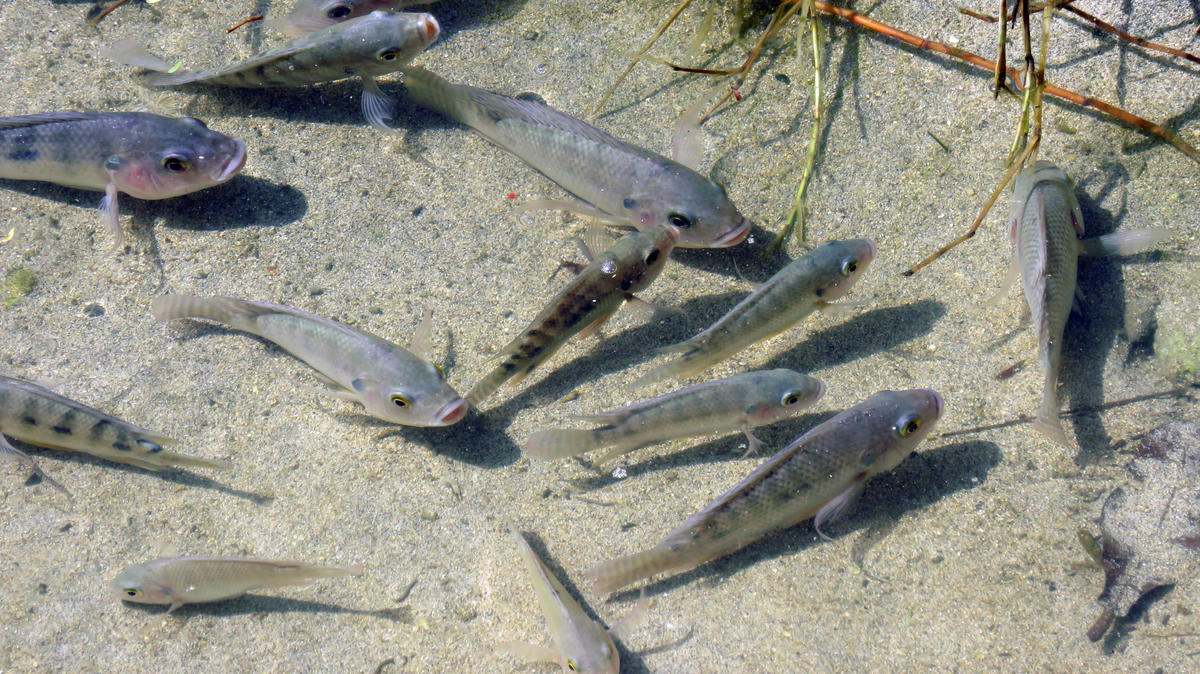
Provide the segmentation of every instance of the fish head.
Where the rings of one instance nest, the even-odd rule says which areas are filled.
[[[1044,208],[1047,201],[1060,204],[1071,212],[1063,215],[1070,218],[1077,235],[1084,235],[1082,212],[1074,192],[1073,182],[1063,170],[1051,162],[1040,160],[1021,172],[1014,181],[1014,186],[1010,210],[1010,236],[1015,245],[1017,240],[1018,228],[1022,226],[1042,226],[1045,217],[1038,218],[1036,210],[1031,213],[1028,208],[1032,205]],[[1058,198],[1051,200],[1034,198],[1037,190],[1054,190],[1059,192]]]
[[[139,564],[127,568],[123,571],[112,581],[111,588],[113,596],[124,601],[149,604],[169,604],[173,602],[171,588],[153,580],[153,570],[149,564]]]
[[[382,420],[401,425],[424,427],[447,426],[459,422],[466,414],[470,405],[445,380],[441,370],[437,365],[425,362],[425,370],[415,377],[411,371],[399,376],[382,377],[377,374],[359,377],[352,381],[351,386],[356,396],[369,414]]]
[[[594,621],[585,620],[576,625],[577,630],[567,630],[557,635],[556,645],[560,648],[560,664],[565,674],[616,674],[620,671],[619,654],[609,633]]]
[[[903,391],[884,391],[876,394],[863,403],[863,416],[873,420],[873,424],[880,435],[871,442],[861,457],[864,472],[867,477],[893,469],[902,462],[931,431],[941,417],[944,406],[942,397],[931,389],[914,389]]]
[[[243,141],[210,130],[199,120],[191,118],[172,119],[145,119],[145,124],[136,122],[127,127],[118,150],[105,159],[104,168],[118,190],[136,198],[152,200],[174,197],[217,185],[230,179],[243,167],[246,156],[246,147]]]
[[[369,14],[347,21],[336,29],[341,32],[337,42],[339,50],[338,59],[345,62],[349,70],[365,76],[382,75],[400,70],[422,51],[431,45],[440,36],[440,26],[435,17],[427,13],[392,13],[381,11],[374,11]]]
[[[741,214],[730,200],[723,185],[672,161],[664,159],[656,164],[655,174],[637,182],[634,193],[623,202],[631,221],[641,230],[660,224],[669,224],[680,231],[679,246],[687,248],[717,248],[730,247],[741,243],[749,234],[750,222]]]
[[[796,415],[813,404],[824,394],[825,386],[822,380],[786,369],[777,369],[763,372],[749,373],[758,376],[758,384],[751,393],[754,398],[747,407],[746,413],[748,423],[753,426],[767,425]]]
[[[814,268],[814,292],[822,302],[832,302],[844,296],[863,274],[876,255],[876,248],[870,239],[862,238],[842,241],[830,241],[814,249],[809,257]]]
[[[630,234],[621,239],[594,261],[602,273],[612,278],[613,282],[625,293],[636,293],[650,284],[661,272],[680,238],[680,231],[670,226],[657,226],[651,229]]]

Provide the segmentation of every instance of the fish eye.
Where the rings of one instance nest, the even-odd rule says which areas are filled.
[[[393,47],[382,50],[376,55],[379,60],[390,62],[395,61],[400,55],[402,51],[398,48]]]
[[[131,598],[135,598],[141,596],[142,592],[139,588],[128,588],[123,591],[125,595]]]
[[[432,364],[441,378],[445,379],[445,372],[443,368],[439,365],[435,363]]]
[[[646,265],[652,265],[658,260],[660,256],[660,252],[656,249],[651,251],[646,257],[644,261]]]
[[[567,660],[567,664],[568,668],[572,671],[578,671],[578,669],[576,665],[573,660]]]
[[[412,403],[409,397],[402,394],[392,394],[390,397],[391,402],[399,408],[404,409],[409,407]]]
[[[677,212],[671,212],[667,217],[670,224],[680,229],[689,229],[693,224],[690,218]]]
[[[901,437],[906,437],[916,432],[921,426],[923,421],[921,417],[914,415],[909,415],[900,419],[895,428]]]
[[[841,268],[841,272],[843,276],[848,276],[854,273],[858,267],[857,260],[851,258],[843,261]]]
[[[801,398],[800,394],[795,391],[786,392],[781,399],[781,404],[785,406],[792,406],[800,402]]]
[[[722,195],[727,196],[727,189],[724,183],[719,181],[713,181],[718,188],[722,194]]]
[[[326,12],[326,17],[335,20],[347,17],[352,11],[351,6],[346,3],[338,3],[330,7]]]
[[[163,158],[161,163],[164,169],[173,173],[181,173],[187,171],[190,167],[189,162],[181,156],[173,154]]]

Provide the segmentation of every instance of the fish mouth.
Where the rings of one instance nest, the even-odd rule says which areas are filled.
[[[435,425],[444,426],[453,425],[462,419],[466,414],[469,408],[468,402],[461,397],[442,407],[434,416]]]
[[[747,238],[750,232],[751,227],[751,223],[743,216],[738,226],[725,234],[714,242],[713,247],[731,247],[739,244]]]
[[[863,240],[866,245],[866,257],[871,260],[875,258],[877,253],[877,249],[873,241],[868,238],[864,238]]]
[[[936,416],[940,418],[944,408],[944,403],[943,399],[939,393],[931,389],[927,389],[933,400],[936,411]]]
[[[246,159],[247,151],[245,143],[239,139],[234,139],[234,154],[229,159],[224,166],[214,177],[217,183],[222,183],[228,180],[242,168]]]
[[[440,25],[434,16],[430,14],[424,14],[421,21],[421,28],[428,44],[432,44],[437,39],[440,34]]]

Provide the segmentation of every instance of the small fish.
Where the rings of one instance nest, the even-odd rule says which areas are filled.
[[[405,68],[403,81],[410,96],[421,104],[466,125],[506,151],[515,155],[585,202],[569,209],[642,230],[661,224],[670,224],[681,230],[679,246],[697,248],[734,246],[746,238],[751,225],[730,201],[723,186],[677,162],[629,144],[579,120],[538,102],[511,98],[473,87],[453,84],[422,68]]]
[[[539,431],[530,438],[526,449],[531,457],[546,459],[574,456],[601,447],[614,447],[595,463],[599,465],[635,449],[671,439],[738,430],[744,433],[748,442],[747,456],[763,444],[750,432],[752,428],[773,423],[792,416],[809,407],[822,396],[825,388],[821,380],[785,368],[745,373],[692,386],[623,408],[580,417],[604,425],[591,430],[553,429]]]
[[[116,462],[130,464],[147,470],[156,471],[177,467],[228,469],[227,463],[164,451],[164,446],[173,440],[153,431],[133,425],[78,402],[66,398],[28,381],[0,375],[0,453],[8,454],[31,468],[52,485],[64,491],[63,487],[43,473],[30,458],[7,442],[5,436],[33,445],[62,450],[81,452]]]
[[[668,378],[686,376],[707,369],[747,347],[790,328],[815,310],[839,306],[830,304],[845,295],[866,270],[876,253],[873,242],[866,238],[843,241],[830,241],[788,264],[711,326],[691,339],[665,348],[663,352],[682,352],[678,358],[655,368],[633,383],[634,388]]]
[[[1084,226],[1081,210],[1068,176],[1055,165],[1045,161],[1039,161],[1020,174],[1015,182],[1010,218],[1014,251],[1010,267],[1000,290],[987,304],[994,304],[1005,296],[1019,274],[1026,299],[1038,333],[1039,358],[1044,374],[1043,398],[1033,427],[1053,441],[1065,446],[1070,444],[1059,421],[1057,380],[1062,358],[1062,340],[1066,324],[1077,294],[1076,284],[1078,259],[1081,255],[1128,255],[1148,248],[1171,236],[1168,229],[1156,229],[1121,232],[1083,240]]]
[[[201,297],[168,294],[155,298],[151,311],[159,322],[185,318],[208,319],[273,342],[316,370],[318,378],[333,387],[332,395],[361,404],[369,415],[391,423],[413,426],[448,426],[465,417],[469,405],[445,380],[442,370],[426,358],[431,320],[428,314],[417,329],[412,346],[416,353],[366,332],[354,329],[332,320],[284,306],[224,297]]]
[[[440,32],[439,24],[433,16],[425,13],[391,13],[376,11],[298,38],[278,48],[233,65],[202,71],[193,71],[178,69],[130,42],[123,42],[106,50],[103,54],[114,61],[150,70],[136,75],[147,86],[178,86],[192,83],[246,88],[303,86],[358,76],[363,82],[362,110],[368,121],[375,126],[390,131],[385,121],[391,117],[391,102],[375,81],[375,77],[397,71],[436,40]]]
[[[619,671],[619,655],[609,631],[588,616],[577,601],[569,594],[555,576],[549,572],[521,534],[514,531],[520,554],[535,590],[555,648],[547,648],[521,643],[510,643],[501,645],[505,650],[525,656],[533,661],[560,663],[563,672],[607,672],[615,674]]]
[[[581,271],[516,338],[500,351],[503,361],[468,393],[467,400],[477,406],[511,378],[516,384],[536,367],[551,356],[571,337],[586,330],[594,331],[628,299],[651,283],[661,272],[679,238],[679,230],[669,225],[662,225],[624,236]]]
[[[244,142],[208,129],[203,122],[190,118],[175,119],[147,113],[99,113],[61,112],[0,118],[0,178],[51,182],[79,189],[104,191],[100,207],[116,248],[123,246],[124,234],[118,219],[118,194],[122,192],[139,199],[156,200],[182,195],[223,183],[240,171],[247,156]]]
[[[238,597],[253,589],[309,584],[323,578],[361,574],[361,569],[318,566],[292,561],[278,561],[233,557],[175,557],[158,559],[128,567],[115,578],[111,585],[114,596],[119,599],[136,603],[169,605],[168,614],[186,604],[218,601]]]
[[[944,408],[940,394],[928,389],[881,392],[830,419],[804,434],[675,530],[651,550],[609,561],[589,571],[597,594],[606,595],[638,581],[663,572],[678,573],[733,552],[773,532],[813,518],[816,531],[824,537],[821,527],[849,510],[872,476],[891,470],[907,457],[936,424]]]
[[[396,11],[411,6],[431,3],[436,0],[299,0],[291,12],[279,21],[277,27],[280,31],[295,37],[320,30],[344,21],[362,16],[376,10]]]

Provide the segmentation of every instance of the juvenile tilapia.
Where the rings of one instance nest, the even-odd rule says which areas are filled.
[[[69,451],[82,452],[111,461],[129,464],[148,470],[157,471],[175,467],[191,467],[225,469],[229,467],[226,462],[209,460],[165,451],[163,446],[173,441],[153,431],[133,425],[78,402],[66,398],[27,381],[0,375],[0,453],[6,453],[28,466],[54,486],[63,489],[58,483],[48,478],[28,456],[8,443],[5,436],[33,445]]]
[[[1143,250],[1169,237],[1169,230],[1156,229],[1114,233],[1080,241],[1084,228],[1081,210],[1068,177],[1060,168],[1046,161],[1039,161],[1020,174],[1015,182],[1011,211],[1011,233],[1014,249],[1009,271],[999,292],[989,303],[1002,299],[1019,275],[1038,336],[1039,357],[1045,378],[1042,401],[1033,427],[1055,442],[1070,445],[1060,423],[1056,387],[1062,356],[1062,340],[1066,324],[1075,299],[1078,257],[1082,255],[1127,255]]]
[[[619,670],[619,656],[610,633],[589,617],[553,574],[549,572],[521,534],[514,531],[521,557],[534,587],[554,645],[553,649],[526,644],[505,644],[503,648],[526,656],[533,661],[559,662],[563,672],[608,673],[616,674]]]
[[[290,13],[279,21],[271,21],[281,31],[296,37],[328,27],[344,21],[362,16],[376,10],[398,10],[411,6],[431,3],[436,0],[298,0]]]
[[[290,561],[277,561],[232,557],[177,557],[159,559],[128,567],[117,576],[112,583],[113,595],[119,599],[137,603],[169,605],[168,614],[185,604],[217,601],[240,596],[253,589],[308,584],[322,578],[356,575],[361,571],[355,568],[325,567]]]
[[[822,309],[845,294],[855,283],[873,260],[876,250],[872,240],[863,238],[844,241],[830,241],[788,264],[711,326],[686,342],[664,348],[664,352],[682,352],[678,358],[653,369],[632,385],[638,387],[667,378],[687,376],[712,366],[753,344],[790,328],[815,310]]]
[[[0,118],[0,178],[51,182],[75,188],[105,192],[100,207],[116,248],[122,245],[125,237],[118,219],[118,194],[122,192],[139,199],[157,200],[182,195],[226,182],[242,168],[247,153],[243,141],[209,130],[204,123],[192,118],[175,119],[147,113],[99,113],[61,112]]]
[[[681,230],[679,246],[696,248],[723,247],[739,244],[749,233],[750,223],[737,211],[721,185],[670,159],[629,144],[575,118],[538,102],[508,97],[473,87],[451,83],[422,68],[405,68],[404,83],[409,94],[417,102],[472,128],[490,141],[518,157],[591,206],[595,210],[575,209],[586,213],[609,216],[618,223],[644,230],[659,224],[670,224]]]
[[[748,442],[747,454],[755,452],[761,443],[751,432],[752,428],[773,423],[795,415],[812,405],[825,392],[822,380],[785,369],[749,372],[692,386],[623,408],[579,417],[605,425],[591,430],[554,429],[538,431],[529,440],[527,448],[529,456],[544,459],[572,456],[603,447],[614,447],[595,463],[599,465],[635,449],[667,440],[737,430],[744,432]]]
[[[375,11],[298,38],[278,48],[237,64],[201,71],[177,70],[171,65],[131,43],[121,43],[106,51],[105,55],[118,62],[147,69],[153,72],[139,74],[138,79],[147,86],[178,86],[192,83],[246,88],[271,87],[294,87],[338,80],[356,76],[362,79],[364,87],[362,102],[363,113],[372,125],[389,130],[385,122],[391,116],[391,102],[375,83],[375,77],[397,71],[435,41],[441,30],[433,15],[421,13],[391,13]]]
[[[649,285],[661,272],[679,238],[678,230],[670,225],[660,225],[648,230],[634,233],[623,237],[580,272],[565,289],[559,292],[529,326],[500,352],[503,361],[468,392],[467,401],[476,406],[511,378],[516,383],[553,354],[570,338],[588,328],[595,329],[617,310],[627,298]]]
[[[884,391],[820,424],[769,459],[738,484],[682,524],[651,550],[606,562],[587,572],[595,581],[595,592],[602,596],[658,573],[679,573],[738,550],[769,533],[814,518],[814,528],[821,534],[821,527],[848,510],[872,476],[892,469],[910,454],[940,418],[944,404],[939,394],[927,388],[897,392]]]
[[[370,415],[391,423],[413,426],[444,426],[454,424],[465,416],[468,405],[446,381],[440,368],[426,359],[430,329],[428,315],[418,328],[412,345],[418,354],[366,332],[351,328],[338,322],[285,306],[221,297],[200,297],[168,294],[156,298],[152,304],[152,312],[158,321],[186,318],[203,318],[252,334],[275,343],[316,370],[318,378],[335,388],[330,394],[361,404]]]

